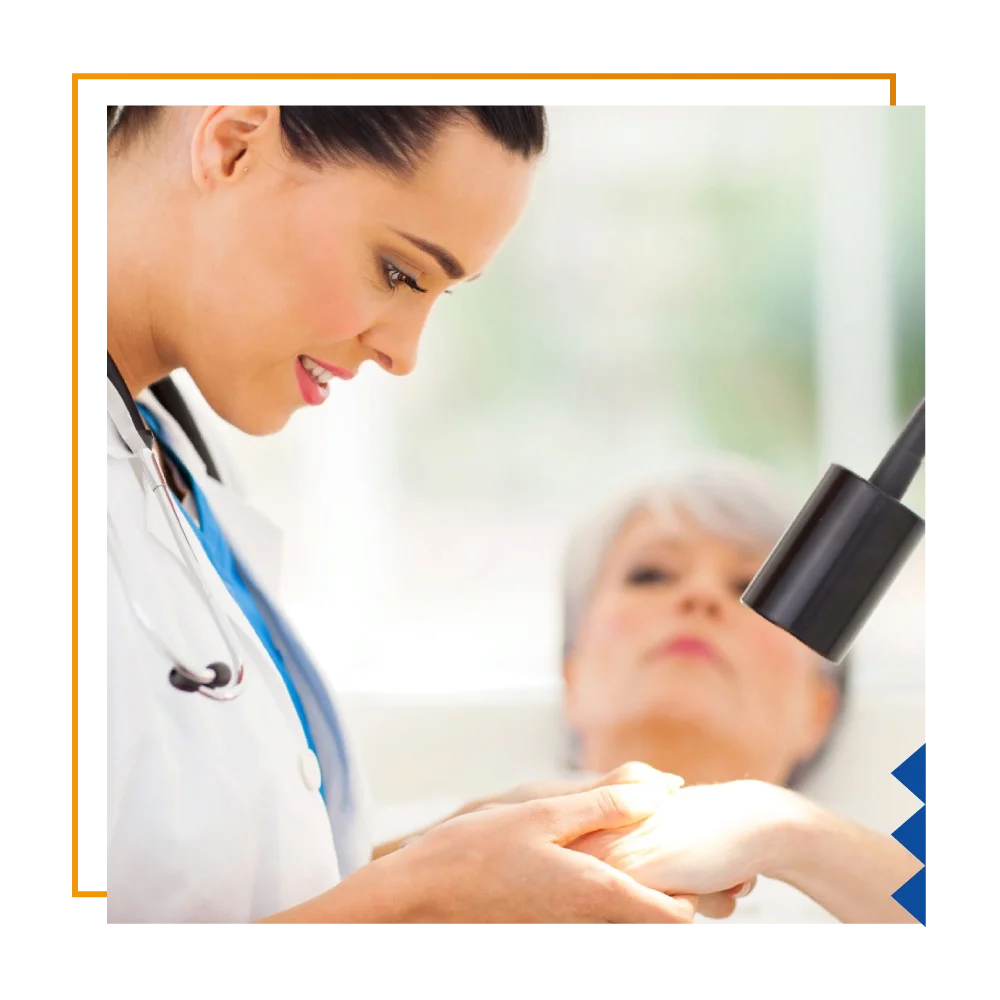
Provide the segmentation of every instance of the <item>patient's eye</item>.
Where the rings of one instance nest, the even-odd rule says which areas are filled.
[[[634,586],[641,586],[668,583],[675,579],[675,575],[662,567],[650,566],[642,566],[634,568],[628,575],[627,584]]]

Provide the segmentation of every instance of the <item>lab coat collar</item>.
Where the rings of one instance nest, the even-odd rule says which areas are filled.
[[[276,594],[280,582],[283,535],[278,526],[239,495],[212,478],[199,481],[206,497],[237,557],[265,593]]]
[[[130,458],[132,454],[126,444],[118,430],[114,419],[110,411],[110,399],[109,406],[107,436],[107,454],[109,458],[122,459]]]

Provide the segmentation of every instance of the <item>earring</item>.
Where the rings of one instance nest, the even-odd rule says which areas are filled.
[[[244,166],[243,169],[243,173],[247,173],[249,172],[249,168],[248,166]]]

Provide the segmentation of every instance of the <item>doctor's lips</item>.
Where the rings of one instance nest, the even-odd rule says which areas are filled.
[[[334,378],[348,380],[354,377],[355,373],[348,370],[332,366],[306,355],[300,355],[297,359],[295,367],[300,390],[305,402],[310,405],[319,405],[329,396],[329,382]]]

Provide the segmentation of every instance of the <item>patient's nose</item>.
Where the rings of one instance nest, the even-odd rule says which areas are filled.
[[[725,588],[709,573],[692,573],[684,577],[680,582],[676,596],[678,613],[685,615],[703,615],[710,618],[716,619],[722,615],[727,595]]]

